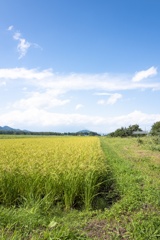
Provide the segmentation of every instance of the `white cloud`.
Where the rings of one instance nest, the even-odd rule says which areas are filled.
[[[19,38],[21,39],[17,39],[19,40],[19,45],[18,43],[17,49],[19,53],[19,59],[23,58],[26,54],[29,48],[32,46],[35,48],[38,48],[42,50],[42,49],[38,44],[27,42],[26,39],[22,38]]]
[[[19,54],[19,59],[20,59],[25,56],[27,52],[31,45],[29,42],[27,42],[24,38],[20,38],[22,39],[19,39],[19,43],[17,47],[18,51],[20,55]]]
[[[147,114],[140,111],[135,111],[130,113],[126,115],[117,116],[113,117],[103,117],[86,115],[76,114],[67,114],[48,112],[48,111],[35,108],[31,108],[24,111],[17,110],[6,113],[0,115],[0,126],[6,125],[13,126],[20,126],[25,124],[25,128],[29,128],[31,127],[35,129],[38,125],[41,130],[45,127],[50,127],[65,126],[69,127],[78,126],[85,126],[90,129],[102,131],[102,132],[109,131],[114,128],[115,131],[117,128],[122,127],[128,126],[131,124],[147,125],[151,125],[155,122],[160,121],[160,114]]]
[[[21,33],[19,32],[15,32],[13,36],[14,41],[15,40],[17,40],[21,39]]]
[[[122,95],[117,93],[113,94],[109,97],[109,98],[107,102],[107,104],[111,105],[115,104],[118,100],[119,99],[123,98],[122,97]]]
[[[21,37],[21,33],[17,32],[13,35],[13,38],[18,41],[18,45],[17,48],[19,55],[19,59],[23,58],[26,54],[28,50],[31,46],[32,44],[27,41],[26,39]]]
[[[101,105],[105,105],[106,103],[106,101],[102,99],[100,101],[99,99],[97,103]]]
[[[33,69],[19,68],[6,68],[4,69],[0,69],[0,79],[16,79],[33,80],[46,80],[46,82],[48,78],[53,78],[54,76],[51,69],[47,69],[42,71],[38,71],[37,69]]]
[[[0,86],[5,86],[6,84],[6,82],[4,81],[0,81]]]
[[[142,123],[142,125],[149,124],[153,124],[155,122],[160,121],[160,114],[147,114],[137,110],[134,111],[126,115],[119,116],[114,119],[115,122],[119,123],[119,125],[124,126],[131,124],[135,124],[137,123],[141,125]]]
[[[12,24],[11,26],[9,26],[7,30],[10,31],[12,31],[14,27],[13,26]]]
[[[75,108],[76,110],[80,110],[78,109],[85,107],[81,104],[77,104]]]
[[[62,114],[50,112],[47,111],[34,108],[30,108],[29,110],[24,111],[20,111],[18,110],[9,112],[5,114],[0,115],[0,125],[4,125],[6,124],[11,126],[15,126],[19,124],[25,123],[26,126],[36,126],[37,124],[41,127],[46,126],[60,126],[62,125],[67,126],[71,126],[85,124],[89,124],[91,123],[96,125],[103,120],[101,117],[94,116],[96,117],[91,116],[76,114]]]
[[[61,94],[61,93],[57,91],[53,91],[49,90],[47,91],[42,93],[40,92],[34,92],[30,94],[31,96],[25,99],[21,99],[13,104],[12,107],[16,108],[17,109],[29,109],[34,108],[41,109],[51,109],[57,106],[62,106],[70,102],[70,100],[68,99],[63,99],[65,100],[59,99],[56,97]]]
[[[100,93],[94,93],[94,95],[101,96],[107,96],[112,94],[103,92],[102,93],[98,92]]]
[[[146,70],[141,71],[136,73],[132,79],[133,82],[138,82],[146,78],[153,76],[157,74],[157,69],[156,68],[152,66],[152,67]]]
[[[160,82],[152,82],[154,81],[148,83],[134,82],[130,80],[130,76],[116,76],[105,73],[103,74],[69,74],[63,75],[58,73],[54,73],[51,69],[40,70],[36,69],[16,68],[10,69],[0,69],[0,78],[7,79],[17,79],[30,80],[30,83],[35,86],[40,87],[44,89],[60,89],[64,91],[77,90],[82,90],[117,91],[121,90],[144,89],[160,89]],[[106,96],[109,93],[105,93]]]
[[[93,95],[93,92],[96,92],[94,98],[105,98],[99,100],[97,104],[114,104],[123,97],[121,94],[115,91],[138,89],[160,89],[160,83],[153,81],[146,83],[136,82],[132,82],[130,76],[122,76],[106,74],[63,74],[55,73],[50,69],[41,70],[37,69],[16,68],[0,69],[0,85],[7,83],[8,93],[9,93],[10,83],[12,87],[18,86],[16,91],[11,93],[13,99],[12,104],[6,103],[8,108],[2,111],[6,111],[7,112],[0,115],[0,125],[8,125],[17,127],[22,126],[29,129],[36,129],[37,126],[43,130],[43,126],[53,127],[51,126],[79,126],[91,129],[95,131],[110,131],[110,129],[114,127],[116,128],[134,123],[140,124],[141,123],[146,123],[153,124],[156,120],[160,118],[158,114],[152,115],[148,115],[144,113],[136,111],[128,114],[115,117],[106,117],[96,116],[92,111],[92,115],[70,114],[65,114],[61,112],[64,108],[63,106],[67,107],[71,100],[68,91],[90,91],[89,93]],[[83,105],[79,103],[75,107],[76,111],[83,107]],[[78,97],[83,97],[78,94],[77,98],[79,102],[81,101]],[[19,92],[21,88],[22,93]]]
[[[111,96],[106,100],[104,100],[102,99],[97,102],[98,104],[105,105],[106,104],[111,105],[115,104],[118,100],[119,99],[123,98],[122,97],[122,95],[118,93],[110,94],[111,93],[106,93],[104,94],[95,94],[98,95],[102,96],[100,95],[105,96],[103,95],[107,96]]]
[[[42,50],[42,48],[36,43],[32,43],[28,41],[23,37],[22,38],[22,33],[21,35],[20,31],[15,31],[13,25],[10,25],[7,30],[11,32],[12,32],[13,36],[13,39],[18,42],[17,49],[17,50],[19,54],[19,59],[23,58],[27,53],[30,47],[38,48]]]

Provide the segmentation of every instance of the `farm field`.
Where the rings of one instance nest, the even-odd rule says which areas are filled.
[[[159,144],[158,140],[151,138],[128,138],[86,137],[61,137],[11,138],[3,136],[0,140],[0,233],[0,239],[53,239],[58,240],[73,239],[103,239],[131,239],[135,240],[156,239],[160,239],[160,157]]]

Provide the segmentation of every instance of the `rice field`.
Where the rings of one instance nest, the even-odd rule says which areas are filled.
[[[7,136],[0,136],[0,239],[5,240],[35,240],[39,239],[50,240],[107,240],[105,239],[114,240],[118,239],[133,240],[160,239],[160,180],[159,176],[160,164],[159,138],[148,137],[138,138],[82,137],[41,137]]]
[[[13,206],[28,205],[39,201],[47,209],[59,205],[67,210],[73,208],[82,208],[88,210],[92,208],[92,205],[95,198],[99,193],[107,178],[107,168],[104,154],[101,148],[99,139],[95,137],[50,137],[40,138],[35,138],[0,139],[0,204],[8,207]]]

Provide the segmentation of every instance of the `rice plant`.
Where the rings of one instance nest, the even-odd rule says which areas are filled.
[[[104,155],[100,146],[99,139],[94,137],[50,137],[46,138],[32,138],[10,139],[0,139],[0,203],[7,206],[18,206],[23,204],[27,204],[31,205],[36,202],[41,202],[46,209],[59,204],[67,210],[76,207],[83,207],[87,209],[91,209],[94,197],[98,193],[100,182],[105,180],[107,176],[107,169]]]

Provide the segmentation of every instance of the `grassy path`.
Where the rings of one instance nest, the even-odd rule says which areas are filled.
[[[116,233],[109,239],[133,239],[137,240],[154,239],[160,239],[160,180],[158,171],[160,160],[158,162],[157,154],[152,154],[152,152],[143,148],[137,144],[137,139],[106,138],[101,138],[101,144],[107,159],[110,168],[116,181],[117,193],[118,191],[121,199],[108,210],[106,210],[105,214],[112,224],[108,224],[108,230]]]

